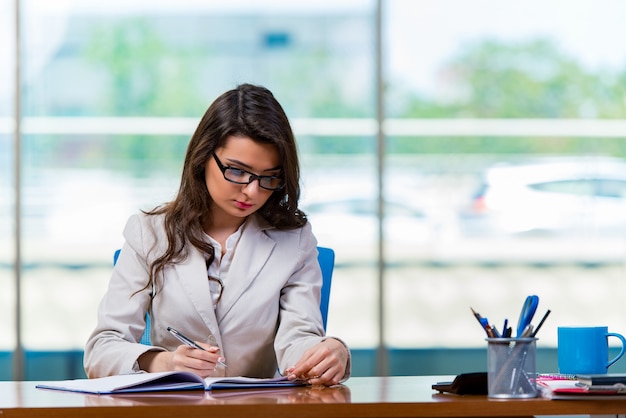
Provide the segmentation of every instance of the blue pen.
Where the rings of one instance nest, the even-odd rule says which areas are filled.
[[[521,337],[523,332],[527,329],[528,325],[530,325],[537,308],[539,300],[538,296],[532,295],[527,297],[521,310],[519,319],[517,327],[517,338]]]

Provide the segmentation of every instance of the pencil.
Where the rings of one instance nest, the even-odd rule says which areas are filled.
[[[479,322],[480,323],[482,318],[483,317],[472,308],[470,307],[471,310],[473,314]],[[482,326],[482,323],[481,324]]]
[[[471,311],[487,334],[487,336],[491,338],[495,338],[496,336],[494,332],[489,324],[487,319],[483,317],[472,308],[470,307]]]
[[[535,337],[535,336],[547,318],[551,311],[549,308],[542,318],[537,326],[537,327],[532,333],[530,336],[531,337]]]

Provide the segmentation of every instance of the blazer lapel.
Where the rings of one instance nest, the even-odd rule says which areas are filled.
[[[274,240],[264,233],[264,227],[260,225],[256,216],[253,216],[248,222],[237,245],[227,278],[224,283],[224,289],[221,301],[217,304],[217,317],[221,320],[230,310],[237,301],[242,293],[249,287],[258,275],[260,271],[267,261],[272,251],[276,244]]]
[[[221,347],[221,338],[217,324],[216,317],[210,295],[210,291],[205,260],[204,255],[194,247],[189,246],[189,253],[187,258],[181,263],[176,263],[174,267],[176,271],[180,285],[184,290],[190,300],[201,318],[210,331],[216,338]]]

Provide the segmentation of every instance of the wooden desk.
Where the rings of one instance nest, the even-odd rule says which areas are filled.
[[[423,376],[419,377],[358,377],[350,379],[344,386],[332,388],[291,388],[274,391],[250,391],[236,392],[228,391],[204,392],[196,391],[106,396],[91,395],[36,389],[35,382],[0,382],[0,418],[25,417],[107,417],[116,418],[175,417],[180,418],[255,417],[288,418],[325,417],[511,417],[541,415],[614,415],[626,413],[626,400],[580,401],[552,401],[543,399],[509,400],[490,399],[485,396],[462,396],[439,394],[431,389],[431,384],[437,381],[450,380],[449,376]]]

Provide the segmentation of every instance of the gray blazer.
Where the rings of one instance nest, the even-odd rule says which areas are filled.
[[[308,223],[302,228],[284,231],[274,229],[257,215],[253,215],[244,229],[232,261],[222,297],[215,311],[211,300],[204,255],[190,245],[187,258],[167,268],[155,288],[145,288],[150,262],[163,253],[167,242],[162,224],[163,216],[132,215],[124,230],[125,243],[111,277],[108,290],[98,307],[98,322],[85,347],[84,366],[89,378],[138,372],[137,358],[147,350],[173,350],[181,343],[166,330],[169,325],[197,341],[207,341],[210,334],[214,335],[228,364],[227,375],[236,376],[270,377],[296,364],[306,350],[325,339],[320,310],[321,271],[317,259],[316,240]],[[144,328],[146,311],[151,315],[151,346],[139,344]],[[350,371],[349,362],[344,380],[348,378]],[[151,299],[153,289],[157,295]]]

